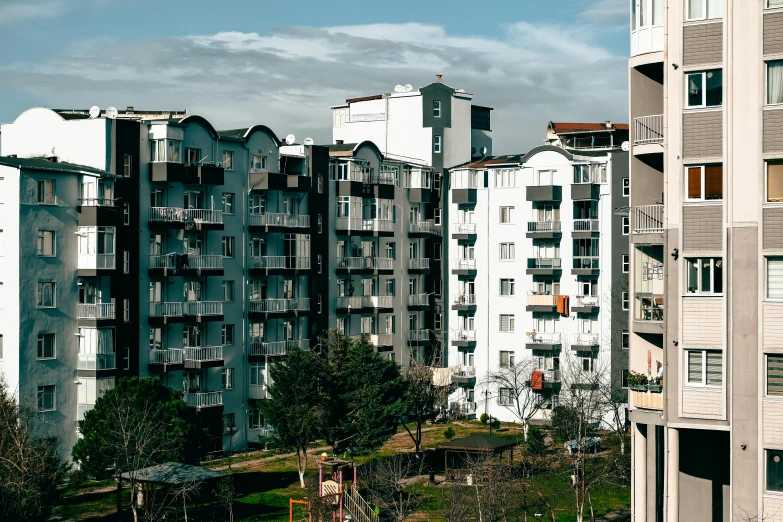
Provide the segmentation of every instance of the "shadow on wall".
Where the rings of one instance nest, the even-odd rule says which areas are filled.
[[[679,433],[680,448],[679,499],[679,519],[697,522],[721,522],[730,519],[730,433],[717,431],[680,429]]]

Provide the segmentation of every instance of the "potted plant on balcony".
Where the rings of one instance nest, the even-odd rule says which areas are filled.
[[[663,367],[660,367],[656,375],[656,376],[650,378],[649,386],[648,388],[651,393],[662,393],[663,385]]]
[[[648,389],[648,378],[646,374],[630,371],[628,377],[628,385],[631,390],[635,391],[639,391],[646,392]]]

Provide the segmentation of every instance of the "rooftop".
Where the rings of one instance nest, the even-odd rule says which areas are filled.
[[[509,448],[517,445],[517,442],[507,439],[503,439],[485,434],[475,434],[468,437],[460,439],[456,439],[439,445],[438,448],[442,449],[468,451],[492,451]]]
[[[217,479],[228,475],[227,473],[191,465],[176,463],[167,463],[140,469],[135,471],[135,477],[138,482],[145,483],[175,485],[180,485],[189,483]],[[127,480],[132,476],[127,472],[120,475],[120,477]]]
[[[57,161],[45,158],[20,158],[13,156],[0,156],[0,165],[32,170],[48,171],[52,172],[89,174],[108,177],[117,177],[115,175],[103,170],[87,166]]]
[[[616,124],[610,121],[601,123],[589,123],[567,122],[549,122],[549,128],[558,134],[581,132],[611,131],[618,130],[628,130],[630,125],[619,123]]]

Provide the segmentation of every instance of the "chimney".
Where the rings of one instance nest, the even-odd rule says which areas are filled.
[[[127,106],[126,110],[126,114],[133,114],[134,112],[134,106]]]
[[[607,129],[609,129],[613,128],[613,122],[611,121],[606,121],[605,124]]]
[[[441,74],[436,74],[436,82],[438,83],[442,83],[443,81],[443,75]]]
[[[336,144],[339,145],[340,145],[344,144],[344,140],[336,140]]]

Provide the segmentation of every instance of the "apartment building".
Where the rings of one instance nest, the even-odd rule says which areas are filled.
[[[59,428],[66,453],[77,439],[77,420],[119,376],[154,375],[173,388],[180,389],[197,422],[211,432],[215,451],[247,447],[267,428],[256,401],[266,398],[269,359],[281,356],[295,344],[305,346],[327,327],[310,302],[320,302],[326,276],[313,272],[317,250],[325,251],[327,237],[312,235],[311,214],[325,227],[330,222],[324,185],[329,169],[328,148],[284,143],[266,126],[217,132],[205,118],[191,115],[180,118],[143,119],[117,115],[91,117],[84,111],[59,112],[33,108],[2,128],[2,161],[7,198],[2,209],[7,250],[0,263],[8,263],[1,279],[8,295],[19,295],[18,303],[0,310],[6,344],[0,367],[24,399],[35,400]],[[33,251],[32,234],[37,234],[37,256]]]
[[[782,200],[779,179],[783,146],[780,138],[783,41],[779,37],[783,14],[781,1],[767,0],[755,2],[681,0],[632,2],[631,57],[629,62],[630,112],[634,122],[631,143],[631,297],[630,369],[646,378],[631,388],[630,401],[633,436],[633,511],[635,520],[783,520],[783,436],[779,427],[781,342],[777,334],[783,317],[780,286]]]
[[[514,390],[488,382],[488,375],[531,358],[531,370],[542,372],[541,400],[544,407],[535,418],[546,421],[562,389],[561,366],[567,356],[588,372],[614,372],[613,384],[619,389],[622,385],[622,369],[626,365],[621,333],[627,322],[620,297],[625,285],[624,263],[627,259],[627,216],[616,216],[614,209],[628,204],[621,187],[627,183],[627,154],[619,148],[627,135],[626,125],[550,123],[547,143],[522,155],[490,156],[450,169],[449,276],[449,300],[450,348],[448,366],[456,369],[451,379],[458,387],[452,399],[466,415],[489,414],[503,421],[518,422],[512,407]],[[568,310],[557,307],[562,295],[569,298]]]
[[[472,104],[472,94],[447,86],[439,75],[435,82],[419,89],[398,84],[391,93],[349,99],[343,104],[332,107],[334,144],[330,148],[329,212],[332,218],[328,236],[338,238],[330,246],[328,256],[337,262],[329,267],[329,325],[352,335],[368,334],[379,351],[405,365],[412,361],[440,366],[447,360],[448,316],[446,312],[448,243],[444,240],[449,209],[445,202],[449,168],[469,161],[471,157],[491,152],[490,108]]]

